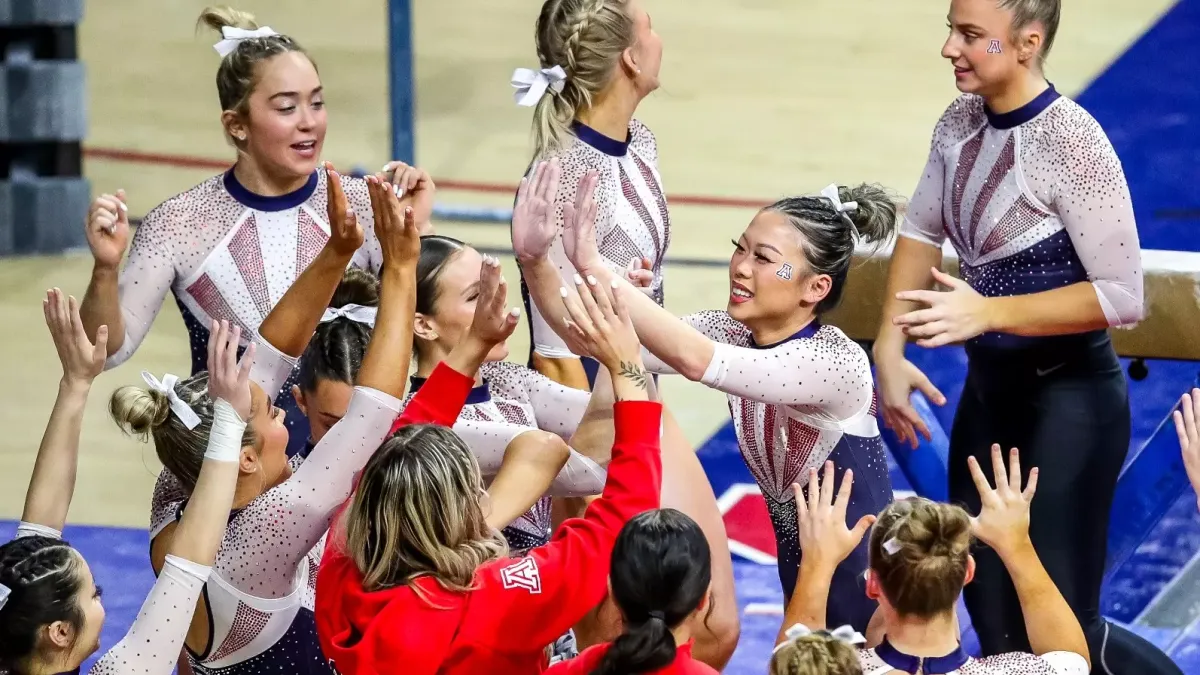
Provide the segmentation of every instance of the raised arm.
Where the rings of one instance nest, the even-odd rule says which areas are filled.
[[[99,326],[95,345],[90,342],[81,320],[77,301],[56,288],[48,292],[43,304],[44,315],[63,370],[54,407],[41,442],[28,488],[20,526],[26,532],[60,536],[69,510],[76,481],[80,433],[85,406],[94,378],[103,370],[106,356],[107,327]]]
[[[250,369],[255,349],[253,344],[246,350],[241,363],[236,362],[241,330],[222,321],[212,326],[208,352],[209,394],[214,400],[213,419],[203,463],[194,489],[174,536],[160,574],[127,635],[99,660],[90,672],[94,675],[125,675],[132,673],[151,675],[169,675],[173,670],[188,631],[198,598],[209,576],[226,528],[237,485],[243,435],[251,412]]]
[[[355,214],[348,206],[339,175],[328,161],[325,166],[329,196],[327,202],[330,236],[323,248],[296,280],[259,326],[259,336],[284,354],[294,357],[300,357],[309,343],[322,315],[352,259],[364,242],[364,234]]]
[[[246,510],[255,509],[254,519],[287,525],[246,533],[257,541],[252,550],[259,551],[263,559],[246,563],[252,577],[261,571],[265,582],[278,583],[279,569],[290,569],[299,564],[328,527],[333,511],[350,495],[352,478],[381,444],[401,408],[401,398],[407,378],[415,297],[415,269],[419,251],[419,235],[410,210],[401,215],[399,203],[390,185],[381,184],[371,176],[368,180],[376,206],[375,230],[384,255],[380,302],[375,328],[346,414],[322,439],[292,477],[250,504]]]
[[[109,333],[107,345],[108,367],[115,367],[129,358],[144,338],[158,313],[174,279],[174,263],[168,243],[163,236],[165,212],[159,209],[152,211],[138,228],[128,260],[122,272],[119,266],[129,244],[131,232],[124,192],[119,190],[115,195],[103,194],[92,203],[86,228],[86,235],[94,260],[91,278],[80,309],[81,319],[90,339],[95,340],[100,326],[107,326]]]
[[[618,291],[614,299],[603,287],[590,287],[578,298],[569,298],[567,306],[576,340],[612,374],[616,399],[614,414],[616,429],[611,463],[603,495],[589,506],[583,518],[565,521],[549,545],[533,549],[528,556],[510,566],[542,582],[536,594],[522,588],[502,590],[496,604],[497,611],[517,617],[535,615],[544,619],[513,641],[506,637],[497,648],[525,649],[550,643],[567,627],[577,622],[604,598],[612,547],[621,528],[633,515],[658,507],[661,484],[660,430],[662,405],[649,400],[649,377],[641,363],[638,339],[622,303],[627,295]],[[493,570],[503,578],[510,570]]]
[[[1013,581],[1020,603],[1032,652],[1040,657],[1055,652],[1076,653],[1091,662],[1088,644],[1078,619],[1044,568],[1029,538],[1029,509],[1036,490],[1038,468],[1032,468],[1026,486],[1022,491],[1022,477],[1017,448],[1012,449],[1007,469],[999,445],[993,445],[991,454],[996,487],[992,487],[974,457],[968,459],[970,472],[980,494],[982,507],[979,515],[972,519],[972,533],[999,555]]]

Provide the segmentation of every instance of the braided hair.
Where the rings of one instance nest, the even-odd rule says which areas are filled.
[[[331,381],[354,385],[373,331],[372,326],[343,317],[338,317],[319,324],[301,359],[298,385],[305,394],[314,393],[320,381]],[[379,302],[379,283],[376,277],[368,271],[350,266],[337,286],[329,304],[329,308],[341,308],[351,304],[366,307],[377,307]]]
[[[623,52],[634,44],[635,30],[633,19],[628,13],[623,0],[545,0],[536,25],[536,50],[542,68],[561,66],[565,71],[567,78],[561,93],[543,95],[534,109],[534,132],[535,157],[545,157],[561,149],[569,133],[569,126],[579,111],[589,109],[595,96],[607,86]]]
[[[0,609],[0,673],[16,674],[20,666],[30,660],[39,648],[39,635],[45,627],[58,622],[66,622],[77,636],[84,626],[84,613],[77,600],[83,578],[81,571],[83,560],[66,541],[46,536],[30,536],[15,539],[0,546],[0,581],[9,591],[9,596]]]

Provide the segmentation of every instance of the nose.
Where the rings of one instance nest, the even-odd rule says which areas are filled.
[[[942,48],[941,53],[941,57],[951,60],[955,60],[961,55],[961,51],[953,34],[947,38]]]
[[[746,279],[750,277],[750,273],[749,266],[744,256],[740,256],[735,253],[731,258],[730,265],[730,277],[736,279]]]
[[[310,106],[302,106],[303,111],[299,118],[298,129],[306,131],[312,129],[315,125],[315,112]]]

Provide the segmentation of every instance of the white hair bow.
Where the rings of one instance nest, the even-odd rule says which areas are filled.
[[[851,201],[843,203],[840,198],[840,193],[837,184],[832,184],[821,190],[820,195],[830,200],[834,208],[846,221],[851,227],[856,237],[860,236],[856,226],[848,214],[857,210],[858,206],[857,202]]]
[[[201,420],[194,410],[176,394],[174,388],[178,380],[177,376],[170,374],[166,374],[161,382],[153,375],[147,371],[142,371],[142,376],[147,385],[152,389],[165,395],[169,402],[170,408],[189,430],[193,430],[200,424]]]
[[[253,30],[249,30],[225,25],[221,30],[223,39],[213,46],[216,51],[223,58],[234,51],[243,40],[269,37],[279,35],[269,27],[264,27]]]
[[[0,584],[0,609],[3,609],[11,593],[11,591],[8,587],[3,584]]]
[[[514,72],[510,83],[518,90],[514,93],[514,98],[518,105],[528,107],[535,106],[548,89],[556,93],[562,93],[567,78],[564,69],[560,66],[555,66],[551,68],[544,68],[536,71],[524,68],[517,68]]]
[[[377,315],[377,308],[358,305],[356,304],[348,304],[338,308],[327,308],[321,318],[320,323],[326,323],[334,320],[338,318],[345,318],[357,323],[365,324],[374,327]]]
[[[852,646],[866,643],[866,638],[847,624],[831,631],[814,631],[801,624],[797,623],[785,631],[786,640],[775,647],[772,653],[776,652],[788,643],[815,633],[822,633]]]

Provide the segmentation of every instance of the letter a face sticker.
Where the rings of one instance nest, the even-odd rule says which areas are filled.
[[[1002,53],[999,39],[992,39],[987,50],[987,53],[992,54],[998,54]]]
[[[793,276],[792,272],[793,268],[789,263],[783,263],[781,267],[777,272],[777,276],[784,280],[791,280]]]

